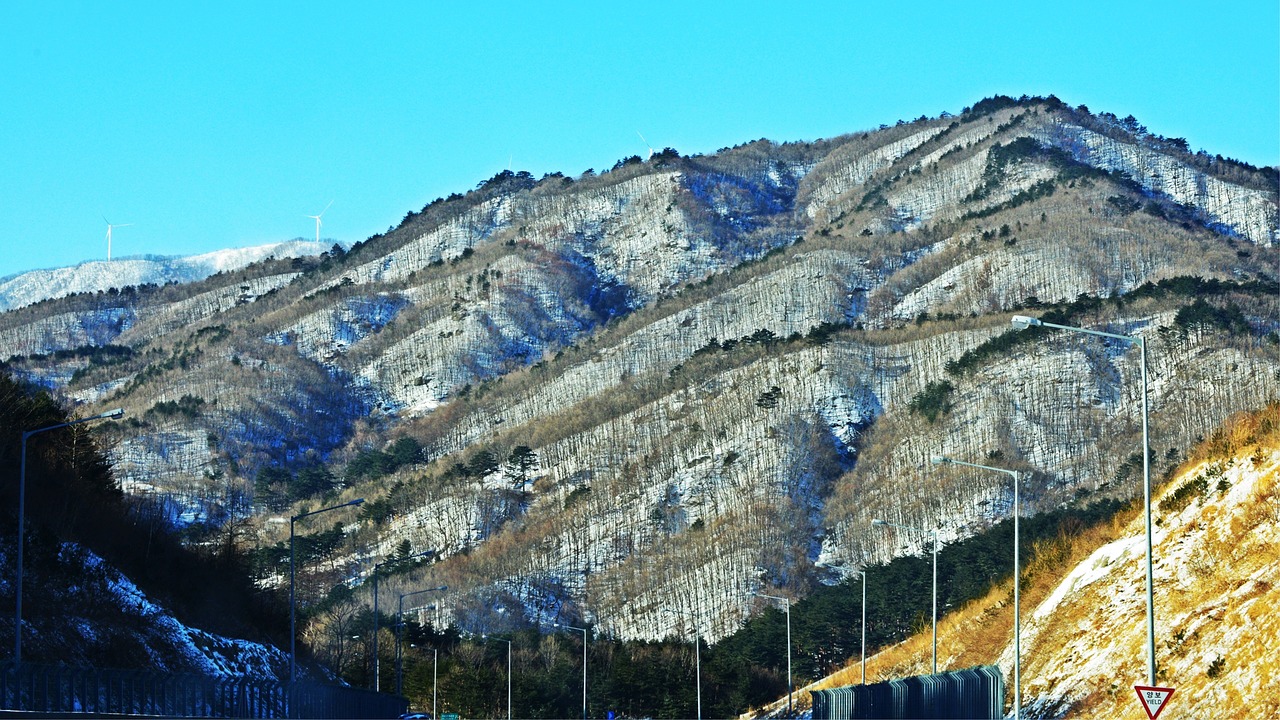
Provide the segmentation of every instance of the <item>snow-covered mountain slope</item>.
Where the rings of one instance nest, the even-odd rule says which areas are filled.
[[[949,539],[978,531],[1008,508],[1008,489],[980,476],[938,478],[921,470],[932,453],[1001,457],[1029,472],[1028,507],[1045,510],[1089,493],[1129,496],[1140,374],[1135,351],[1074,337],[1008,336],[1010,313],[1054,313],[1059,320],[1147,338],[1154,443],[1160,468],[1226,416],[1278,391],[1280,354],[1274,171],[1195,153],[1054,99],[988,100],[963,113],[809,143],[753,142],[706,156],[629,158],[606,172],[541,178],[504,171],[468,193],[436,201],[346,253],[264,262],[188,284],[64,298],[0,313],[0,354],[11,372],[92,409],[123,406],[131,419],[111,432],[118,477],[132,490],[172,494],[197,518],[217,516],[203,499],[228,492],[258,503],[261,542],[282,540],[268,507],[317,501],[328,490],[370,501],[343,539],[347,567],[402,546],[439,549],[445,559],[405,580],[456,587],[441,612],[465,620],[459,608],[482,595],[531,621],[571,615],[626,637],[659,637],[672,627],[655,600],[674,597],[716,637],[729,633],[751,608],[745,590],[768,586],[796,596],[904,549],[866,528],[877,515],[937,528]],[[323,465],[335,481],[306,495],[286,479]],[[380,455],[400,439],[412,445],[394,464]]]
[[[28,605],[24,618],[26,633],[24,660],[84,667],[138,667],[162,672],[195,674],[219,678],[280,681],[288,677],[289,655],[275,646],[215,634],[183,623],[167,608],[153,600],[124,575],[90,550],[74,543],[62,543],[55,559],[40,558],[57,563],[60,578],[67,584],[58,591],[56,609]],[[9,564],[10,545],[4,547],[3,564]]]
[[[230,249],[189,256],[152,256],[116,258],[110,261],[88,261],[69,267],[28,271],[0,279],[0,311],[18,308],[42,301],[79,293],[92,293],[138,285],[194,282],[217,273],[237,270],[270,257],[281,258],[313,256],[328,251],[333,245],[314,241],[294,240],[245,248]]]

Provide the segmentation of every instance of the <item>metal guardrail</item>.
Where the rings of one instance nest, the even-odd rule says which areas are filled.
[[[957,671],[912,677],[867,685],[855,685],[812,691],[813,720],[860,720],[873,718],[912,719],[1002,719],[1005,689],[1003,674],[997,666],[978,666]]]
[[[221,679],[202,676],[127,670],[82,668],[8,662],[0,664],[0,709],[49,713],[83,713],[208,718],[395,718],[407,710],[407,700],[400,696],[347,687],[304,682],[290,685],[268,680]]]

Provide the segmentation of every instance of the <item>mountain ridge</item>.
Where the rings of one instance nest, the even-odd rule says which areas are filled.
[[[988,525],[1007,509],[1007,489],[982,477],[934,478],[921,472],[931,453],[1001,457],[1034,472],[1026,501],[1034,509],[1131,492],[1118,480],[1135,443],[1136,359],[1119,348],[1043,338],[1025,344],[1005,340],[1010,312],[1061,312],[1074,322],[1149,335],[1158,470],[1228,413],[1278,392],[1276,299],[1264,290],[1276,281],[1276,208],[1270,172],[1186,150],[1049,98],[1005,98],[964,112],[811,143],[751,142],[710,156],[623,158],[612,170],[570,178],[503,171],[468,194],[436,201],[345,253],[264,263],[186,286],[58,300],[0,315],[0,347],[11,371],[87,404],[123,403],[135,421],[111,434],[118,471],[130,488],[170,493],[204,524],[236,516],[236,502],[211,501],[213,484],[231,482],[240,503],[257,502],[258,543],[280,542],[279,509],[365,496],[377,510],[348,521],[332,564],[353,579],[400,546],[440,550],[442,559],[388,585],[448,584],[442,617],[455,624],[497,623],[496,607],[523,623],[586,619],[620,638],[659,638],[677,625],[659,609],[667,597],[712,640],[730,634],[753,610],[749,590],[797,595],[905,550],[868,525],[873,516],[938,529],[950,541]],[[352,472],[406,439],[417,445],[409,460],[372,475]],[[315,493],[289,494],[321,466],[330,474]],[[1218,282],[1179,290],[1187,276]],[[280,568],[261,568],[268,586]]]

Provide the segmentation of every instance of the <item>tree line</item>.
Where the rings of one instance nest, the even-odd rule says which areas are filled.
[[[693,639],[623,640],[589,631],[586,650],[589,715],[599,717],[612,710],[620,717],[693,717],[696,709]],[[507,643],[484,639],[480,633],[433,626],[429,610],[422,625],[408,615],[401,630],[404,656],[404,691],[416,708],[430,710],[433,690],[438,690],[441,712],[458,712],[465,716],[500,716],[506,712]],[[787,694],[786,614],[775,606],[748,620],[740,630],[714,644],[700,646],[703,716],[728,718]],[[515,715],[526,717],[574,717],[581,713],[582,633],[527,626],[491,628],[512,646],[512,700]],[[793,683],[799,687],[832,672],[858,656],[862,640],[862,580],[856,576],[835,585],[821,587],[791,605]],[[869,654],[929,627],[932,598],[931,557],[927,553],[866,567],[866,645]],[[1012,577],[1012,520],[1007,519],[974,536],[942,547],[938,555],[938,607],[941,615],[983,595]],[[312,613],[331,612],[346,603],[345,619],[316,648],[321,657],[335,658],[341,643],[343,663],[336,669],[354,686],[372,684],[372,610],[352,599],[356,591],[342,586]],[[1020,521],[1027,570],[1049,542],[1111,519],[1124,505],[1107,499],[1085,507],[1064,508]],[[395,614],[383,606],[381,622],[382,689],[394,687]]]

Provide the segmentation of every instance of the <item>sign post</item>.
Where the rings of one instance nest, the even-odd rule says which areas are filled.
[[[1150,720],[1157,720],[1167,701],[1175,691],[1174,687],[1170,688],[1135,685],[1135,689],[1142,705]]]

